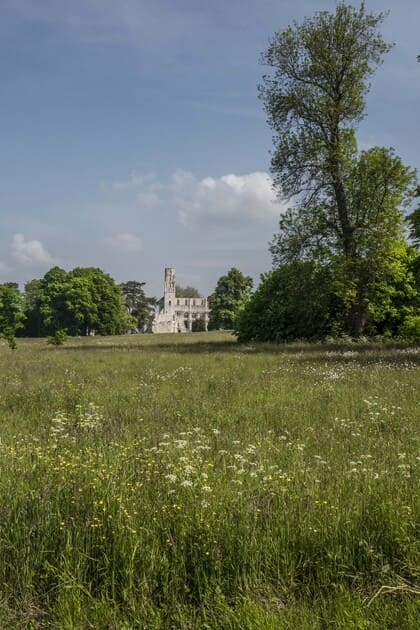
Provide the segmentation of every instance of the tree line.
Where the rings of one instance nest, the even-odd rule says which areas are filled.
[[[52,268],[41,278],[27,282],[22,293],[17,283],[11,282],[0,285],[0,337],[7,339],[11,347],[15,348],[15,337],[50,337],[53,343],[61,343],[66,336],[105,335],[117,335],[129,332],[150,332],[155,310],[162,301],[145,295],[145,283],[133,280],[119,284],[108,274],[97,268],[86,268],[78,267],[68,272],[56,266]],[[238,312],[245,305],[251,294],[252,278],[245,276],[236,268],[232,268],[218,280],[214,293],[209,298],[210,309],[209,330],[233,329]],[[197,289],[190,286],[183,287],[176,285],[176,297],[202,297]],[[196,331],[204,330],[204,326],[195,326]]]
[[[18,284],[13,282],[0,285],[0,335],[7,339],[13,348],[15,336],[39,337],[57,334],[60,330],[69,335],[117,335],[132,329],[142,330],[148,326],[156,300],[145,295],[143,282],[131,281],[118,285],[111,276],[100,269],[91,267],[87,268],[78,267],[68,272],[58,267],[53,267],[40,279],[34,279],[27,283],[23,293],[20,292]]]
[[[55,265],[42,278],[29,281],[21,292],[17,283],[11,282],[0,285],[0,336],[8,340],[11,347],[15,347],[15,337],[51,337],[59,344],[66,336],[105,335],[117,335],[129,332],[150,332],[156,308],[162,301],[145,295],[145,283],[134,280],[119,284],[108,274],[97,268],[90,267],[86,268],[78,267],[68,272]],[[232,329],[238,312],[251,294],[252,279],[233,268],[219,279],[214,292],[209,298],[211,313],[209,323],[209,329]],[[202,297],[197,289],[191,286],[176,286],[176,297]],[[195,330],[205,329],[197,326]]]

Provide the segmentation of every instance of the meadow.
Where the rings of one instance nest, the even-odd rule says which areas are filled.
[[[405,345],[376,343],[241,345],[228,333],[197,333],[193,334],[69,339],[64,346],[51,347],[43,340],[19,340],[15,351],[0,343],[0,629],[32,628],[128,630],[133,628],[194,630],[209,629],[417,629],[420,610],[418,522],[419,510],[419,349]]]

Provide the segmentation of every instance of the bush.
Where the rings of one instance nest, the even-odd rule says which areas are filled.
[[[7,341],[8,345],[11,350],[15,350],[17,347],[16,340],[14,334],[9,330],[0,335],[0,339],[2,337]]]
[[[262,341],[277,341],[304,338],[309,339],[320,338],[330,334],[333,328],[335,308],[329,269],[318,267],[311,263],[297,262],[281,266],[277,269],[262,276],[260,286],[238,316],[235,329],[239,341],[257,340]]]
[[[404,320],[399,329],[399,335],[405,339],[409,341],[416,342],[420,342],[420,315],[408,315]]]
[[[205,330],[205,322],[203,318],[198,318],[192,322],[192,332],[204,332]]]
[[[65,329],[61,329],[59,330],[58,330],[52,335],[47,338],[47,344],[52,345],[58,346],[63,345],[67,338],[67,332]]]

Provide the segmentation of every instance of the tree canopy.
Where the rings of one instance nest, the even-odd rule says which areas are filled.
[[[65,330],[71,335],[85,335],[93,332],[104,335],[119,334],[127,328],[127,314],[121,290],[110,276],[97,268],[77,268],[68,272],[58,267],[53,267],[39,280],[33,280],[25,285],[25,312],[27,319],[27,326],[24,330],[25,334],[36,336],[50,335],[55,333],[59,330]]]
[[[176,287],[175,293],[177,298],[198,298],[202,297],[198,290],[194,287],[190,286],[183,287],[177,284]]]
[[[237,268],[231,268],[226,275],[221,276],[218,281],[214,292],[209,298],[210,313],[209,320],[209,329],[233,329],[237,315],[250,295],[253,283],[252,278],[243,274]]]
[[[311,262],[296,261],[281,266],[263,275],[258,288],[239,313],[235,321],[235,331],[240,342],[253,341],[281,341],[299,338],[317,338],[330,334],[334,323],[334,298],[331,286],[331,274],[327,268],[317,266]]]
[[[153,309],[156,304],[156,298],[147,298],[144,289],[145,282],[140,282],[132,280],[120,285],[125,300],[125,304],[130,314],[134,319],[135,327],[139,330],[146,330],[151,323],[151,320],[153,316]]]
[[[369,88],[368,80],[390,47],[383,39],[377,28],[384,19],[384,14],[368,14],[362,2],[359,10],[340,2],[333,14],[325,11],[319,12],[312,18],[306,18],[302,24],[295,23],[284,31],[275,34],[261,60],[273,69],[273,73],[263,77],[260,93],[270,125],[275,133],[272,167],[278,189],[287,197],[299,195],[304,202],[332,206],[335,210],[335,216],[344,251],[350,251],[352,246],[352,232],[349,224],[347,196],[344,189],[345,167],[355,150],[355,125],[364,117],[366,96]]]

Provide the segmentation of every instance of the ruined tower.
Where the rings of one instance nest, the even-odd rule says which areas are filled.
[[[201,325],[206,331],[208,326],[209,310],[207,299],[202,297],[194,298],[186,298],[176,297],[176,289],[175,268],[165,268],[163,306],[160,311],[156,314],[152,326],[153,333],[162,333],[191,332],[201,319]]]
[[[164,308],[163,310],[165,314],[172,314],[174,310],[175,304],[175,299],[176,295],[175,290],[176,283],[175,278],[175,268],[165,268],[164,285]]]

